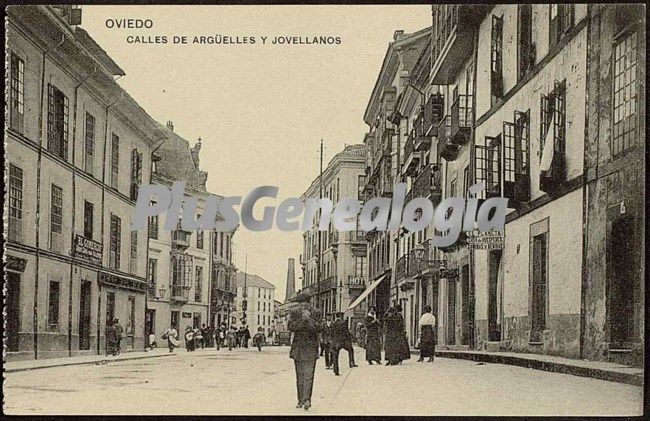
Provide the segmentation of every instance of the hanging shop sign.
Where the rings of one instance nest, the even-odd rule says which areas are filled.
[[[86,238],[81,235],[77,234],[74,240],[74,248],[73,248],[75,257],[79,257],[90,261],[96,264],[101,264],[103,247],[102,243]]]

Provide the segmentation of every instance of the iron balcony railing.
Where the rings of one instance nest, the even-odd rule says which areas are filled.
[[[466,142],[469,138],[473,121],[473,97],[470,95],[462,94],[457,96],[451,107],[451,120],[450,137],[453,144],[461,145]]]
[[[456,159],[458,150],[458,145],[453,144],[450,137],[451,133],[451,116],[447,115],[442,119],[438,125],[438,133],[437,148],[439,156],[443,158],[448,161],[452,161]]]

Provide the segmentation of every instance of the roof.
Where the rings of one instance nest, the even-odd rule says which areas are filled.
[[[158,175],[173,180],[183,180],[187,182],[187,187],[206,192],[205,183],[207,179],[207,173],[200,170],[196,167],[190,151],[189,142],[169,128],[161,123],[157,123],[158,127],[167,134],[167,138],[156,152],[161,158],[156,167],[156,172],[154,176]]]
[[[354,144],[352,145],[348,145],[340,152],[334,156],[323,170],[323,180],[326,182],[331,176],[338,164],[342,162],[358,162],[361,166],[365,165],[366,153],[366,144]],[[312,182],[307,190],[302,196],[307,197],[312,189],[316,189],[320,179],[320,174]]]
[[[275,289],[276,287],[272,284],[259,276],[254,274],[246,274],[241,271],[236,271],[236,287],[244,287],[244,280],[246,276],[246,283],[247,287],[258,287],[262,288]]]

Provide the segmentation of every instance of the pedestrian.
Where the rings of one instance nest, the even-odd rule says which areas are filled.
[[[251,338],[251,334],[249,329],[247,325],[245,326],[244,326],[242,334],[242,345],[244,348],[248,348],[248,342]]]
[[[257,347],[259,352],[261,352],[261,350],[262,346],[266,339],[262,327],[258,327],[257,332],[253,338],[253,345]]]
[[[152,331],[151,331],[148,337],[148,346],[149,350],[153,350],[153,348],[157,348],[157,345],[155,333]]]
[[[294,359],[298,400],[297,409],[302,407],[307,411],[311,406],[311,400],[313,388],[316,361],[319,357],[319,334],[321,330],[320,311],[309,305],[311,297],[301,292],[295,299],[298,304],[298,308],[291,311],[289,315],[288,329],[293,335],[293,339],[291,343],[290,358]]]
[[[108,319],[105,332],[106,348],[106,355],[111,355],[116,356],[118,352],[118,331],[115,325],[115,321]]]
[[[402,315],[402,308],[399,304],[394,306],[400,321],[401,329],[401,333],[398,337],[399,341],[399,365],[403,361],[411,358],[410,353],[410,348],[406,332],[405,323],[404,319]]]
[[[208,329],[205,323],[203,323],[200,330],[200,345],[203,350],[207,344],[209,340],[209,334]]]
[[[214,343],[215,335],[214,327],[212,325],[208,325],[207,330],[207,339],[206,346],[211,348],[214,347]]]
[[[225,347],[225,342],[227,330],[226,324],[222,322],[222,324],[218,331],[217,344],[218,342],[217,349],[220,349],[220,347]]]
[[[364,326],[363,327],[363,323],[359,322],[357,325],[357,330],[356,328],[357,335],[357,339],[359,346],[365,349],[366,339],[366,330]]]
[[[167,341],[169,353],[173,353],[174,348],[180,346],[180,342],[177,340],[178,336],[178,332],[175,325],[171,325],[163,334],[161,337],[162,339]]]
[[[320,345],[321,351],[320,355],[325,357],[325,361],[326,369],[331,369],[331,332],[332,318],[331,314],[327,314],[325,320],[321,329],[321,336]]]
[[[184,334],[186,349],[189,353],[190,352],[194,351],[194,330],[189,326],[187,326],[185,330],[185,334]]]
[[[429,358],[428,362],[433,362],[434,358],[436,339],[435,330],[436,320],[435,316],[431,313],[431,306],[427,305],[423,307],[423,313],[419,321],[420,331],[420,357],[417,362],[423,362],[425,357]]]
[[[391,307],[387,312],[383,319],[385,330],[385,342],[384,347],[385,353],[385,357],[387,361],[386,365],[396,365],[400,363],[403,357],[402,342],[402,337],[404,329],[403,321],[396,307]]]
[[[345,349],[348,353],[349,365],[350,368],[357,367],[354,358],[354,351],[352,345],[353,334],[349,330],[346,322],[343,318],[343,312],[336,312],[336,319],[332,324],[330,329],[331,337],[331,354],[334,373],[336,376],[340,375],[339,370],[339,354],[341,349]]]
[[[121,350],[121,345],[123,333],[124,330],[120,323],[118,318],[114,318],[114,324],[117,330],[117,354],[120,354]]]
[[[226,336],[226,340],[229,351],[230,350],[237,346],[237,331],[234,326],[230,326],[230,327],[227,331]]]
[[[366,360],[371,366],[375,362],[381,365],[381,323],[377,317],[375,307],[371,307],[367,315],[364,319],[365,341]]]
[[[197,326],[193,328],[194,338],[194,350],[198,349],[202,344],[204,339],[203,335],[202,337],[201,329],[199,329],[197,324]]]
[[[243,327],[238,327],[236,331],[236,347],[241,347],[242,336],[243,332]]]

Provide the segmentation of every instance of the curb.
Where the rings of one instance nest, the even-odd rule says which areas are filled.
[[[27,371],[37,370],[42,369],[55,368],[67,366],[84,365],[93,365],[99,362],[106,361],[108,364],[118,362],[142,359],[150,358],[167,357],[178,355],[179,354],[159,354],[157,355],[144,355],[120,358],[121,359],[111,359],[107,358],[96,360],[76,362],[71,361],[69,362],[62,362],[58,364],[39,366],[30,367],[4,368],[4,373],[9,373]]]
[[[629,373],[574,365],[557,362],[544,361],[527,358],[505,355],[486,354],[470,352],[440,350],[435,352],[436,357],[455,359],[462,359],[472,361],[511,365],[551,372],[559,373],[610,381],[638,386],[643,386],[644,380],[643,374]],[[412,350],[412,354],[418,354],[419,350]]]

